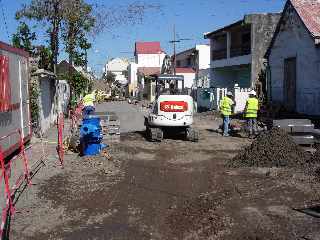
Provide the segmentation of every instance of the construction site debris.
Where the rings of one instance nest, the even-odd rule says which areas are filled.
[[[202,194],[196,198],[190,200],[186,200],[181,207],[174,209],[172,213],[168,219],[168,224],[172,226],[171,233],[175,236],[179,236],[179,239],[184,239],[185,235],[192,235],[193,233],[197,233],[200,239],[208,239],[209,237],[216,236],[225,228],[227,224],[222,215],[218,214],[217,211],[221,205],[223,201],[227,198],[226,193],[216,194],[204,193],[206,194]]]
[[[301,167],[303,168],[310,163],[311,156],[303,151],[283,129],[273,128],[271,131],[265,132],[258,136],[256,140],[254,140],[250,146],[246,148],[242,151],[230,161],[228,163],[228,167]]]

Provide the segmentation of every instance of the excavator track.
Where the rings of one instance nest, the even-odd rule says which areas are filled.
[[[163,130],[160,128],[155,128],[147,127],[147,137],[149,141],[157,142],[161,142],[163,139]]]
[[[198,142],[199,140],[199,132],[196,130],[192,128],[188,128],[185,130],[186,132],[185,131],[186,135],[186,139],[187,141]]]

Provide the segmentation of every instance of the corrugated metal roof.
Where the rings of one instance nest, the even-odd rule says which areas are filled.
[[[135,54],[156,54],[163,53],[163,50],[161,49],[160,42],[136,42],[135,45]]]
[[[313,37],[318,38],[320,37],[320,0],[290,0],[293,6],[304,23],[307,28],[313,36]]]

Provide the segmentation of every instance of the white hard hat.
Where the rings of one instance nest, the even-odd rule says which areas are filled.
[[[226,95],[229,96],[233,96],[233,93],[229,91],[228,91]]]
[[[252,90],[251,90],[249,94],[252,95],[256,96],[256,91]]]

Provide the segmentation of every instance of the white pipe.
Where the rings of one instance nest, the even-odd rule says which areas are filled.
[[[21,70],[22,72],[21,65],[21,60],[19,60],[19,86],[20,108],[20,120],[21,126],[22,138],[24,138],[24,123],[23,108],[23,104],[22,87],[22,77]]]

